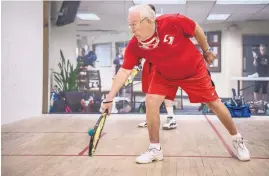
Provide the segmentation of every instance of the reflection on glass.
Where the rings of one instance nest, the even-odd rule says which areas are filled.
[[[218,47],[212,47],[212,50],[214,54],[218,54]]]
[[[213,65],[214,67],[218,67],[218,59],[215,59],[213,63]]]
[[[216,35],[213,35],[213,42],[218,42],[218,35],[214,34]]]

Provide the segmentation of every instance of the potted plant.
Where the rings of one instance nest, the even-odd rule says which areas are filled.
[[[53,72],[54,74],[54,79],[60,90],[64,92],[73,91],[77,91],[78,89],[77,79],[78,67],[74,67],[72,63],[71,64],[69,60],[68,59],[66,63],[66,60],[62,52],[62,50],[60,50],[61,61],[58,63],[59,71],[60,72]]]

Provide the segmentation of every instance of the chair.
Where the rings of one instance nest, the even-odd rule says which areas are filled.
[[[100,71],[98,70],[87,70],[87,75],[88,79],[87,90],[91,92],[99,92],[101,95],[101,84],[102,86],[101,82]]]
[[[145,96],[145,93],[142,92],[142,72],[140,71],[134,78],[132,83],[131,86],[131,102],[133,107],[135,107],[136,103],[137,103],[136,100],[136,96]]]

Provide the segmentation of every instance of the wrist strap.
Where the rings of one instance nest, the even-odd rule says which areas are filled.
[[[111,103],[114,101],[112,100],[110,101],[103,102],[104,104]]]

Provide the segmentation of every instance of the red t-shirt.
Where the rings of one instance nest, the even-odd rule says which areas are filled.
[[[154,65],[155,65],[156,71],[160,73],[164,78],[169,79],[183,79],[192,76],[196,74],[196,69],[199,63],[203,60],[202,56],[190,39],[192,37],[194,37],[194,33],[196,25],[194,21],[182,15],[178,14],[163,15],[157,18],[156,21],[158,34],[160,41],[158,45],[155,49],[147,50],[143,49],[139,47],[137,39],[133,37],[128,44],[124,56],[124,60],[122,68],[127,69],[133,69],[133,67],[139,63],[139,59],[143,58],[149,61]],[[156,32],[154,35],[157,36]],[[146,40],[150,41],[151,39]]]

